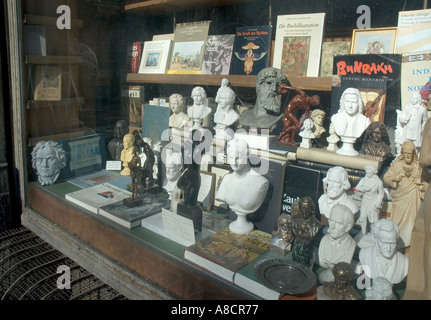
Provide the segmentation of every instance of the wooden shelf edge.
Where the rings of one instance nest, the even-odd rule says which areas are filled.
[[[257,76],[224,75],[207,75],[185,74],[138,74],[128,73],[126,80],[127,83],[143,84],[148,84],[152,83],[157,84],[182,84],[199,85],[220,86],[222,78],[227,78],[232,86],[237,87],[256,87],[256,80]],[[289,80],[293,86],[306,90],[327,91],[331,91],[331,77],[290,77]]]
[[[27,54],[25,63],[28,64],[77,64],[81,63],[81,57],[79,56],[42,56],[32,55],[28,55]]]
[[[27,14],[25,14],[23,22],[25,23],[23,24],[30,24],[43,25],[56,26],[57,21],[57,17],[42,16]],[[82,28],[83,26],[83,21],[78,19],[72,19],[71,22],[71,26],[74,28]]]

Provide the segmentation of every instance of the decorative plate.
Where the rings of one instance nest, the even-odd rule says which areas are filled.
[[[267,287],[278,292],[296,295],[305,293],[311,290],[317,283],[317,277],[309,268],[297,262],[279,259],[266,259],[256,263],[254,267],[257,278]]]

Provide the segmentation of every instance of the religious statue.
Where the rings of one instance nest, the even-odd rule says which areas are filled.
[[[314,126],[313,120],[308,118],[307,120],[306,118],[303,124],[303,128],[301,132],[299,134],[302,138],[302,140],[300,144],[300,147],[305,148],[311,148],[311,139],[315,138],[315,136],[312,130]]]
[[[323,122],[325,118],[326,114],[323,110],[319,109],[314,109],[311,113],[311,117],[314,123],[313,132],[316,138],[320,138],[326,131],[326,130],[323,126]]]
[[[336,133],[334,127],[332,123],[331,122],[329,129],[329,135],[326,139],[328,143],[327,150],[334,151],[335,151],[338,149],[338,145],[337,145],[340,140],[340,139]]]
[[[216,111],[214,115],[214,121],[217,125],[213,128],[216,130],[216,136],[224,137],[224,130],[228,127],[232,125],[239,119],[239,115],[234,109],[234,104],[236,97],[235,93],[228,85],[228,81],[225,77],[222,81],[221,87],[218,89],[215,101],[217,103],[217,107]]]
[[[322,283],[326,281],[334,281],[332,270],[334,265],[340,262],[345,262],[350,264],[356,247],[356,243],[349,232],[352,228],[354,224],[354,218],[350,209],[344,205],[338,204],[332,208],[331,218],[329,219],[329,224],[328,233],[322,237],[321,241],[320,241],[318,253],[319,265],[327,269],[319,274],[319,281]]]
[[[395,295],[393,292],[393,284],[387,279],[383,277],[377,277],[377,278],[373,280],[372,286],[365,291],[365,296],[366,296],[365,300],[397,300]]]
[[[322,181],[326,186],[326,193],[320,196],[318,200],[319,210],[322,216],[322,225],[329,225],[325,219],[331,219],[332,208],[337,204],[341,204],[347,206],[351,211],[354,216],[359,210],[358,206],[348,197],[347,192],[351,187],[348,177],[348,173],[344,168],[339,166],[336,166],[329,169],[325,177]]]
[[[334,126],[337,135],[340,137],[343,144],[341,148],[336,150],[336,153],[351,156],[355,156],[359,154],[353,147],[356,139],[360,137],[370,124],[370,120],[363,114],[364,110],[363,102],[359,90],[355,88],[347,88],[342,94],[340,100],[340,107],[337,113],[331,117],[331,122]]]
[[[410,246],[411,234],[417,213],[422,203],[424,196],[429,184],[430,177],[427,170],[420,168],[414,143],[408,139],[401,145],[401,153],[393,162],[383,177],[384,182],[391,188],[390,194],[392,198],[392,209],[391,220],[400,228],[400,235],[405,247]]]
[[[114,137],[108,144],[108,150],[110,154],[112,160],[121,160],[121,152],[123,149],[123,141],[124,135],[128,133],[129,131],[128,125],[126,121],[124,120],[119,120],[115,123],[114,130]]]
[[[193,105],[187,109],[187,116],[193,120],[193,126],[191,130],[197,129],[201,129],[203,120],[211,114],[212,110],[206,103],[207,95],[203,87],[197,86],[199,87],[194,87],[191,94],[191,98],[193,99]]]
[[[371,228],[371,232],[375,240],[375,244],[371,246],[361,248],[359,252],[359,262],[357,272],[359,274],[363,273],[371,279],[375,279],[379,277],[383,277],[390,281],[393,284],[397,284],[404,280],[408,273],[408,258],[398,251],[397,250],[397,243],[399,236],[399,229],[397,225],[388,219],[384,218],[374,223]]]
[[[170,117],[169,118],[169,127],[174,128],[183,128],[187,123],[190,119],[184,111],[185,103],[184,97],[180,94],[172,94],[169,98],[169,105],[171,109],[172,113]]]
[[[66,153],[62,146],[58,142],[49,140],[51,141],[39,141],[34,148],[32,152],[32,167],[37,170],[38,180],[42,186],[54,184],[57,180],[60,175],[61,169],[65,167],[67,163]]]
[[[423,106],[422,101],[420,94],[415,92],[411,95],[410,99],[410,103],[401,110],[397,110],[397,126],[395,132],[395,142],[397,150],[397,155],[401,154],[400,153],[400,148],[403,143],[407,140],[411,141],[414,143],[416,150],[416,154],[420,154],[421,147],[422,143],[422,132],[426,121],[428,117],[427,114],[427,109]]]
[[[123,168],[120,173],[122,175],[126,176],[130,176],[130,170],[128,166],[134,154],[135,154],[134,149],[135,138],[133,134],[129,133],[123,136],[123,150],[121,151],[121,155],[120,159],[122,162]]]
[[[409,256],[409,274],[413,274],[407,278],[407,284],[405,293],[402,299],[409,299],[419,300],[417,299],[431,300],[431,188],[428,187],[424,197],[423,202],[417,213],[412,232]],[[421,169],[430,171],[431,167],[431,118],[428,118],[422,133],[423,139],[421,150],[419,157],[419,165]]]
[[[269,67],[263,69],[258,73],[256,83],[256,90],[257,98],[254,106],[245,110],[241,113],[239,122],[243,127],[264,128],[269,129],[279,122],[283,116],[286,101],[288,95],[279,91],[280,84],[290,85],[286,76],[280,69]]]
[[[220,184],[216,196],[217,200],[225,201],[237,216],[237,220],[230,223],[229,228],[232,232],[240,234],[246,234],[250,232],[254,229],[253,222],[247,221],[246,216],[257,211],[264,202],[269,186],[268,180],[254,171],[251,167],[249,161],[249,151],[247,142],[241,139],[233,139],[228,141],[226,150],[228,162],[233,171],[225,175]]]
[[[375,166],[371,164],[364,166],[364,168],[366,175],[359,181],[355,188],[355,190],[363,193],[361,203],[360,211],[360,215],[356,223],[361,226],[361,230],[363,235],[367,235],[367,229],[368,221],[371,225],[380,219],[380,212],[382,205],[384,194],[383,182],[380,179],[377,174],[377,170]]]
[[[296,132],[302,127],[304,120],[308,118],[310,111],[310,106],[316,106],[320,104],[320,98],[317,94],[310,97],[301,89],[281,84],[279,90],[282,92],[287,92],[290,90],[297,92],[297,93],[289,102],[285,111],[285,115],[282,120],[283,122],[283,127],[281,132],[278,138],[278,143],[284,145],[297,145],[295,138]],[[297,119],[297,113],[301,111],[305,111],[300,120]]]
[[[314,264],[313,258],[314,250],[314,240],[321,227],[321,224],[315,216],[315,207],[311,197],[302,197],[298,202],[299,214],[292,216],[292,232],[294,236],[292,251],[292,259],[297,262],[310,267]]]
[[[323,292],[328,299],[337,300],[362,300],[361,295],[357,292],[353,286],[355,275],[354,268],[348,263],[344,262],[340,262],[335,264],[332,270],[334,279],[334,281],[328,282],[323,283]]]
[[[279,255],[283,256],[291,250],[291,243],[293,242],[294,238],[291,228],[292,228],[292,217],[287,214],[281,214],[277,220],[277,230],[273,232],[271,243],[271,251]]]
[[[389,154],[390,154],[391,150],[388,144],[389,140],[388,141],[388,136],[387,129],[384,123],[380,122],[374,122],[369,125],[366,132],[367,141],[362,145],[362,149],[365,155],[378,158],[380,160],[385,160]]]
[[[163,180],[163,186],[162,184],[163,189],[167,192],[170,200],[172,200],[172,196],[174,189],[176,186],[177,182],[181,175],[183,166],[181,153],[169,150],[166,156],[165,165],[165,172],[166,176]]]

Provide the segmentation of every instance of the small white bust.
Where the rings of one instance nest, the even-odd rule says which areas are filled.
[[[354,142],[360,137],[370,124],[370,119],[363,114],[364,108],[363,102],[359,90],[355,88],[347,88],[342,94],[340,101],[340,107],[337,113],[331,117],[331,121],[337,134],[341,139],[343,143],[342,147],[336,151],[337,153],[351,156],[355,156],[359,154],[353,147]]]
[[[395,284],[400,283],[407,276],[408,270],[408,258],[396,250],[399,236],[399,228],[395,223],[387,219],[381,219],[372,225],[371,232],[375,240],[375,244],[371,246],[359,249],[359,263],[357,273],[365,272],[365,275],[373,279],[380,277],[386,278],[390,283]]]
[[[217,104],[217,109],[214,115],[214,121],[216,124],[215,129],[224,129],[230,126],[236,122],[239,118],[239,114],[233,109],[236,97],[235,93],[228,85],[228,81],[225,77],[222,81],[221,87],[218,90],[215,100]]]
[[[333,124],[331,122],[329,129],[329,135],[326,139],[328,143],[327,150],[334,151],[336,151],[338,148],[337,144],[340,140],[335,131]]]
[[[181,153],[169,150],[166,156],[165,165],[166,177],[164,178],[162,187],[168,193],[170,201],[172,199],[172,195],[177,182],[181,175],[183,166],[182,161],[182,157]]]
[[[374,278],[373,283],[371,288],[366,289],[365,293],[366,299],[364,300],[396,300],[396,297],[393,292],[393,285],[387,279],[382,277],[379,277],[375,279]]]
[[[189,120],[189,118],[185,112],[184,111],[185,102],[183,96],[179,94],[172,94],[169,98],[169,105],[171,109],[172,113],[169,119],[169,127],[174,128],[182,128],[186,125]]]
[[[311,139],[315,138],[315,134],[313,132],[314,124],[312,119],[309,118],[304,121],[302,130],[299,134],[302,138],[302,140],[300,146],[301,147],[306,148],[310,148],[311,146]]]
[[[211,107],[208,107],[206,103],[207,95],[203,87],[194,87],[192,91],[191,96],[193,100],[193,105],[187,109],[187,113],[188,117],[193,119],[194,124],[191,130],[196,129],[201,129],[203,120],[208,116],[209,116],[212,111]]]
[[[356,243],[349,233],[354,223],[354,218],[350,209],[342,204],[337,204],[332,209],[331,218],[329,220],[328,234],[324,235],[321,240],[318,251],[319,265],[328,269],[319,274],[319,281],[322,283],[326,281],[334,281],[333,277],[332,268],[337,262],[345,262],[350,264],[356,247]]]

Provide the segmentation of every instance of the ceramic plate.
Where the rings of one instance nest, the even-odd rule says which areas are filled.
[[[278,259],[267,259],[257,262],[254,267],[256,275],[258,278],[265,286],[278,292],[296,295],[299,294],[303,294],[311,290],[317,283],[317,277],[309,268],[297,262]]]

